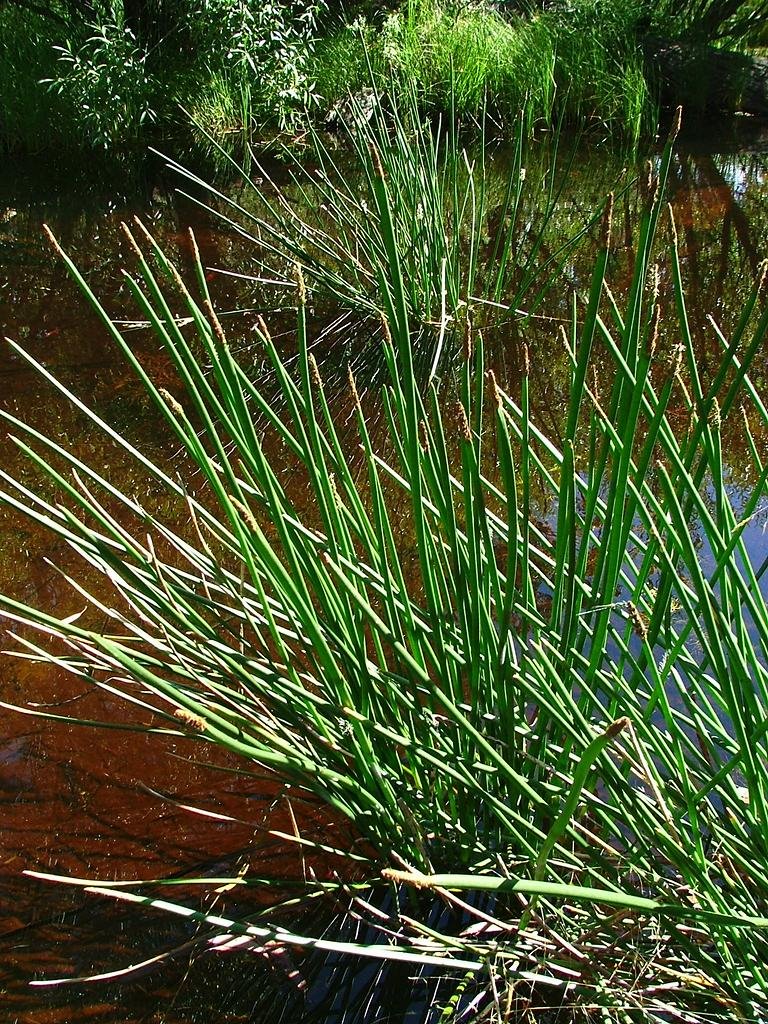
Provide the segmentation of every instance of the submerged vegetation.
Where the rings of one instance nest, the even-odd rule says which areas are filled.
[[[97,891],[192,918],[253,943],[303,946],[425,965],[454,979],[438,1000],[420,998],[425,1020],[510,1019],[542,1005],[591,1019],[765,1020],[768,1016],[768,727],[768,607],[762,588],[767,562],[753,564],[743,538],[762,506],[768,469],[757,435],[768,426],[768,410],[748,375],[768,331],[763,267],[730,340],[714,330],[721,351],[705,378],[694,353],[674,221],[664,199],[673,143],[638,182],[640,221],[625,301],[611,291],[612,202],[606,201],[592,278],[574,298],[572,321],[563,333],[570,397],[561,435],[545,428],[531,410],[525,312],[515,307],[537,292],[501,227],[480,296],[470,277],[471,254],[487,243],[481,172],[455,146],[440,154],[428,127],[415,123],[404,133],[378,105],[371,121],[352,125],[353,153],[368,187],[365,231],[352,205],[345,220],[344,175],[319,148],[317,186],[333,212],[323,232],[278,204],[260,224],[263,261],[294,264],[295,345],[277,344],[263,321],[257,333],[264,364],[258,372],[238,362],[212,302],[203,265],[188,283],[141,223],[126,232],[139,270],[126,285],[176,370],[168,391],[155,384],[68,256],[52,242],[135,372],[181,452],[194,489],[134,447],[17,344],[13,349],[145,472],[170,499],[162,517],[62,445],[4,412],[14,440],[43,478],[38,489],[3,472],[2,501],[70,545],[110,591],[92,592],[79,576],[69,582],[106,627],[2,598],[0,604],[24,654],[61,666],[141,709],[151,728],[171,728],[269,769],[346,821],[359,841],[333,852],[348,860],[349,877],[292,880],[343,899],[370,886],[375,895],[353,906],[383,932],[373,945],[298,935],[262,914],[258,923],[205,914],[133,886],[103,884]],[[344,400],[333,402],[310,340],[313,293],[378,322],[383,380],[361,380],[350,369]],[[482,331],[476,329],[483,298],[497,302],[518,340],[519,383],[506,389],[485,369]],[[756,483],[735,505],[725,482],[721,430],[740,417]],[[386,886],[413,893],[400,913],[376,910],[377,894]],[[520,165],[495,205],[511,232]],[[660,323],[661,278],[672,282],[675,323]],[[400,194],[414,174],[424,204]],[[442,233],[434,267],[419,261]],[[340,273],[353,254],[359,260],[351,277]],[[248,875],[209,884],[250,885]],[[454,912],[434,917],[435,900]]]
[[[672,100],[695,108],[706,104],[712,85],[703,55],[709,45],[738,46],[760,38],[768,10],[765,0],[669,0],[661,5],[643,0],[554,0],[540,4],[456,3],[451,0],[406,0],[396,5],[298,0],[285,4],[229,0],[54,0],[48,5],[8,0],[0,6],[0,145],[27,152],[103,150],[114,156],[149,138],[190,131],[189,116],[205,130],[236,143],[262,129],[293,129],[308,116],[324,118],[352,91],[367,90],[394,75],[418,91],[421,103],[429,110],[476,115],[486,107],[504,130],[525,106],[535,123],[569,122],[633,142],[656,128],[661,83],[655,52],[660,44],[681,42],[694,48],[686,58],[686,73],[675,82]],[[739,104],[739,82],[727,91],[733,104]]]

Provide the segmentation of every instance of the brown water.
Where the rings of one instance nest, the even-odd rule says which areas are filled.
[[[182,739],[104,730],[87,730],[3,711],[0,745],[0,949],[0,1020],[48,1024],[73,1021],[192,1021],[274,1019],[274,1004],[257,1009],[268,997],[273,973],[268,965],[185,951],[161,971],[129,983],[47,990],[28,987],[34,977],[78,976],[121,968],[186,942],[195,932],[155,912],[135,911],[92,896],[23,877],[23,868],[88,877],[132,879],[172,875],[232,875],[248,860],[254,872],[296,878],[307,865],[295,851],[264,838],[265,827],[292,832],[292,817],[280,782],[216,771],[194,759],[230,769],[237,766],[223,755]],[[183,266],[191,259],[183,228],[193,223],[205,262],[227,264],[226,235],[161,189],[127,204],[79,203],[75,196],[20,203],[18,182],[0,183],[0,317],[2,332],[21,342],[30,353],[161,461],[174,455],[149,418],[138,389],[41,234],[46,221],[117,316],[124,302],[119,267],[130,262],[118,224],[137,213],[156,231]],[[97,464],[108,461],[120,484],[130,491],[133,472],[80,416],[64,405],[6,346],[0,354],[4,404],[10,411],[60,439]],[[19,517],[3,515],[0,554],[2,586],[19,598],[67,613],[77,611],[78,601],[47,560],[65,568],[72,564],[68,552]],[[10,703],[34,702],[55,713],[125,721],[124,708],[61,672],[5,658],[0,663],[0,699]],[[144,330],[131,333],[144,362],[161,378],[167,370],[163,358]],[[163,797],[241,819],[243,823],[218,822],[182,809]],[[7,439],[3,447],[3,467],[23,478],[28,471]],[[312,833],[314,811],[302,810],[302,829]],[[194,906],[201,898],[195,890],[175,892]],[[227,302],[227,282],[222,282],[217,295]]]
[[[277,1019],[271,987],[282,975],[258,958],[221,958],[185,948],[163,969],[124,983],[50,989],[28,988],[32,977],[75,976],[122,967],[187,942],[195,933],[151,911],[128,911],[105,900],[23,877],[23,868],[93,877],[134,879],[185,873],[227,875],[248,861],[255,872],[295,876],[303,869],[295,850],[265,840],[264,827],[292,830],[291,813],[279,781],[238,775],[198,763],[211,760],[222,769],[236,766],[223,755],[182,739],[76,727],[3,711],[0,745],[0,1022],[199,1022]],[[249,271],[253,254],[244,242],[164,184],[117,205],[96,193],[83,199],[39,181],[25,188],[23,167],[0,178],[0,326],[156,459],[172,459],[173,450],[154,424],[138,388],[40,232],[46,221],[87,276],[111,313],[122,320],[133,318],[118,269],[133,262],[118,223],[140,214],[184,269],[192,263],[185,228],[193,225],[207,266]],[[749,150],[719,154],[704,146],[675,159],[670,197],[678,225],[692,323],[704,369],[720,351],[707,317],[712,314],[728,335],[761,260],[768,255],[768,140],[754,139]],[[5,347],[0,353],[0,376],[6,408],[75,448],[81,458],[110,465],[121,487],[131,490],[130,468]],[[0,587],[27,601],[67,614],[79,610],[78,602],[47,560],[67,568],[70,555],[25,521],[6,513],[0,521]],[[125,719],[125,706],[54,670],[4,658],[0,664],[0,700],[12,703],[38,702],[59,713],[103,719]],[[557,336],[558,317],[568,315],[554,296],[544,309],[548,317],[527,326],[536,383],[533,408],[554,432],[565,400],[562,349]],[[595,153],[578,157],[552,229],[551,246],[578,227],[609,187],[631,175],[615,158]],[[220,310],[249,309],[229,318],[229,335],[247,349],[255,312],[270,302],[250,285],[210,273],[211,285]],[[635,202],[632,190],[619,200],[615,219],[619,237],[610,282],[619,296],[629,277]],[[511,336],[489,338],[488,359],[502,382],[514,380],[516,359]],[[170,369],[147,331],[134,325],[129,334],[143,362],[161,379]],[[733,487],[748,483],[749,471],[741,445],[733,443],[728,454]],[[567,271],[577,287],[586,281],[591,264],[589,242]],[[15,475],[29,472],[8,440],[2,448],[2,467]],[[178,804],[196,805],[240,819],[241,824],[197,816]],[[755,382],[768,392],[768,362],[755,366]],[[303,810],[302,829],[324,827],[312,809]],[[757,523],[749,535],[758,555],[764,537]]]

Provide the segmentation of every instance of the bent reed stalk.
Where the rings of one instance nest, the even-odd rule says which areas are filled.
[[[604,284],[611,246],[610,203],[583,313],[567,335],[571,398],[562,439],[556,442],[532,417],[527,374],[513,397],[484,372],[482,338],[467,346],[456,386],[434,377],[422,384],[414,367],[412,308],[395,214],[398,198],[383,167],[371,177],[372,208],[388,269],[377,280],[387,378],[380,391],[386,436],[375,435],[350,373],[350,402],[360,444],[350,453],[308,342],[304,268],[296,271],[297,360],[283,359],[264,324],[259,338],[272,375],[266,387],[238,364],[214,310],[199,257],[195,285],[188,286],[147,229],[127,230],[139,269],[127,287],[172,361],[185,393],[181,400],[156,387],[67,254],[61,257],[137,375],[206,492],[201,498],[130,444],[15,342],[13,349],[170,495],[188,518],[189,529],[155,515],[66,448],[5,412],[14,440],[59,495],[51,500],[3,472],[2,500],[72,546],[112,592],[109,603],[71,576],[70,583],[111,625],[102,632],[4,597],[1,611],[25,655],[53,662],[152,711],[152,719],[275,771],[348,819],[369,845],[368,877],[437,891],[450,902],[466,889],[493,891],[493,904],[459,903],[479,927],[461,934],[403,917],[392,955],[453,961],[494,995],[524,991],[609,1019],[766,1019],[768,1000],[768,771],[768,607],[760,587],[768,562],[753,566],[743,533],[762,506],[768,469],[754,435],[768,424],[768,412],[747,371],[768,330],[762,274],[710,381],[700,375],[690,333],[674,227],[663,223],[671,141],[642,189],[643,205],[631,286],[622,310]],[[725,485],[720,423],[742,411],[757,484],[738,509]],[[660,244],[674,285],[677,347],[669,361],[659,353],[655,258]],[[113,887],[98,891],[172,910],[236,933],[236,923]],[[556,504],[556,530],[537,522],[531,495],[535,477]],[[678,436],[668,415],[673,398],[688,410],[689,430]],[[596,359],[613,368],[608,386],[599,394],[590,374]],[[171,303],[180,301],[195,330],[191,341],[176,324]],[[293,462],[288,471],[266,440],[270,434]],[[297,499],[297,473],[309,501]]]

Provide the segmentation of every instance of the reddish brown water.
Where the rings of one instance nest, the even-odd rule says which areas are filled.
[[[86,975],[127,966],[184,943],[195,931],[152,911],[139,911],[73,890],[23,877],[24,869],[106,879],[137,879],[180,874],[228,876],[248,861],[255,873],[299,876],[305,866],[295,849],[264,838],[266,827],[292,832],[292,818],[280,781],[221,772],[193,760],[233,769],[234,761],[188,740],[109,730],[89,730],[3,711],[0,769],[1,830],[0,835],[0,1020],[39,1024],[76,1021],[151,1021],[178,1022],[261,1019],[257,1007],[271,985],[271,969],[248,961],[230,969],[221,958],[185,951],[165,968],[131,983],[47,989],[29,988],[32,978]],[[228,242],[189,206],[177,209],[165,194],[158,193],[116,208],[69,199],[21,204],[0,198],[0,317],[3,329],[112,422],[119,423],[159,459],[173,455],[157,432],[132,378],[43,237],[42,226],[46,221],[116,315],[124,299],[119,269],[129,261],[119,222],[141,214],[183,265],[191,259],[184,229],[193,222],[205,262],[220,265],[228,260],[218,249]],[[116,453],[5,346],[0,355],[5,407],[74,447],[82,457],[107,461],[128,490],[130,467],[121,467]],[[4,515],[0,545],[2,586],[19,598],[49,608],[76,612],[78,601],[48,561],[70,567],[69,553],[21,518]],[[125,707],[58,670],[3,658],[0,664],[0,700],[16,704],[33,703],[57,714],[125,721]],[[131,334],[146,363],[162,378],[165,361],[144,331]],[[241,819],[242,823],[221,822],[180,809],[179,802]],[[14,448],[6,440],[3,465],[10,473],[27,473]],[[193,890],[177,892],[193,906],[212,905]],[[302,828],[312,831],[314,812],[299,807]],[[227,301],[227,282],[222,282],[218,295]],[[13,183],[6,183],[6,196],[13,197]],[[274,1019],[273,1004],[263,1018]]]
[[[228,961],[183,950],[167,967],[129,982],[47,990],[28,987],[34,977],[75,976],[122,967],[187,942],[194,931],[154,912],[121,908],[104,899],[24,877],[23,868],[89,877],[132,879],[188,873],[227,875],[248,859],[256,870],[289,878],[302,870],[295,850],[265,841],[264,827],[292,830],[292,818],[279,782],[217,771],[194,760],[236,768],[225,756],[182,739],[108,730],[89,730],[4,711],[0,743],[0,949],[0,1021],[48,1024],[71,1022],[200,1022],[275,1019],[275,1004],[261,1000],[279,974],[254,958]],[[25,197],[17,179],[0,182],[0,327],[157,458],[173,457],[167,442],[149,418],[139,390],[41,234],[47,221],[115,316],[128,317],[119,268],[132,262],[118,223],[139,213],[186,268],[191,261],[184,228],[193,223],[206,265],[247,270],[250,253],[240,240],[164,189],[113,208],[100,198]],[[751,153],[681,157],[674,165],[671,199],[679,228],[693,325],[704,365],[717,346],[705,317],[712,313],[727,331],[737,315],[760,260],[768,254],[768,145]],[[77,601],[47,560],[67,567],[69,555],[24,521],[5,513],[0,540],[0,586],[27,601],[65,614],[79,610]],[[0,353],[0,376],[6,408],[75,448],[82,457],[109,463],[118,479],[132,471],[6,347]],[[16,705],[33,701],[61,714],[116,720],[125,718],[125,706],[57,671],[4,658],[0,664],[0,699]],[[554,230],[565,237],[622,171],[614,160],[585,157],[575,168]],[[555,322],[543,322],[533,342],[540,416],[549,415],[556,427],[563,378]],[[634,206],[630,196],[620,201],[616,218],[621,235],[612,282],[618,292],[630,269],[621,262],[632,245]],[[249,287],[212,275],[211,284],[222,309],[258,305]],[[148,333],[137,328],[131,335],[146,364],[161,378],[167,367]],[[490,343],[489,358],[503,381],[515,372],[503,342]],[[222,822],[181,809],[182,802],[239,818],[244,823]],[[13,474],[27,472],[11,444],[3,446],[3,466]],[[735,486],[748,475],[738,446],[728,455]],[[568,271],[576,284],[584,281],[591,262],[588,250]],[[233,318],[229,335],[247,339],[253,314]],[[302,811],[302,829],[318,828],[316,814]],[[762,533],[755,527],[751,542],[762,545]]]

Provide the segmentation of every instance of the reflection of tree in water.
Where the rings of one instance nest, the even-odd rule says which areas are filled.
[[[755,186],[762,194],[764,174],[759,172],[766,159],[755,155],[747,158],[718,158],[711,155],[679,157],[672,165],[671,197],[686,274],[691,316],[696,327],[702,328],[707,314],[725,313],[735,315],[742,308],[744,296],[757,272],[768,231],[768,219],[763,201],[756,205],[750,201]]]
[[[677,228],[689,320],[704,381],[718,366],[722,357],[722,346],[709,317],[730,337],[743,311],[768,250],[768,205],[765,201],[768,184],[768,154],[748,153],[721,156],[705,154],[679,156],[671,167],[670,198]],[[723,425],[725,453],[730,476],[742,482],[751,478],[754,472],[748,447],[744,442],[744,422],[735,414]],[[765,392],[768,352],[758,352],[750,374],[759,392]],[[765,452],[766,437],[755,437],[758,448]],[[751,335],[747,329],[745,343]]]
[[[672,163],[668,193],[675,220],[689,322],[704,389],[721,362],[723,350],[710,316],[730,341],[759,273],[762,260],[768,255],[768,153],[718,155],[694,153],[679,154]],[[640,217],[637,187],[631,187],[618,194],[614,214],[613,251],[608,280],[620,307],[633,275],[632,259]],[[663,315],[655,373],[661,378],[667,371],[666,364],[679,340],[674,324],[677,318],[670,313],[675,301],[667,250],[670,235],[665,225],[657,242],[660,271],[660,298]],[[546,399],[538,404],[550,412],[564,397],[558,385],[564,350],[552,331],[538,330],[535,343],[537,388]],[[740,414],[737,409],[723,426],[723,441],[729,478],[742,484],[754,478],[754,471]],[[596,204],[614,179],[621,181],[615,164],[592,157],[585,164],[593,173],[578,172],[571,185],[581,191],[581,208],[591,201]],[[751,378],[759,394],[768,398],[768,351],[758,353],[751,370]],[[691,418],[681,391],[668,414],[678,430],[684,433]],[[580,281],[582,290],[594,256],[588,245],[577,254],[582,265],[571,273],[575,284]],[[765,455],[768,439],[761,434],[754,438],[756,446]],[[747,344],[752,332],[747,327],[743,344]]]

